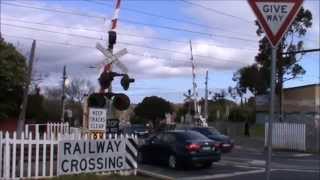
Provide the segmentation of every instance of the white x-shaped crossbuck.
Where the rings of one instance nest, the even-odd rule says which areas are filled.
[[[128,73],[128,68],[118,59],[128,53],[127,49],[125,48],[121,50],[116,53],[112,54],[109,50],[105,49],[99,42],[98,44],[97,42],[96,47],[104,56],[105,54],[106,59],[105,60],[107,63],[111,63],[116,65],[122,72],[126,74]]]

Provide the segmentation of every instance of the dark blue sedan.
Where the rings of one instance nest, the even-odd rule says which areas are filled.
[[[212,127],[194,127],[190,129],[198,132],[204,135],[210,139],[214,141],[219,143],[219,147],[222,152],[229,152],[233,149],[234,145],[234,141],[229,137],[220,133],[219,131]]]
[[[147,140],[146,143],[139,148],[138,161],[142,163],[159,163],[167,165],[171,168],[178,168],[187,165],[200,165],[203,167],[210,167],[212,163],[220,160],[221,156],[220,150],[216,148],[216,144],[205,136],[200,133],[190,130],[172,130],[170,131],[166,131],[152,137]]]

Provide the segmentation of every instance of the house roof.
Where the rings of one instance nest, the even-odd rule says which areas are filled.
[[[320,84],[308,84],[310,85],[296,86],[297,87],[284,88],[284,91],[288,91],[293,90],[304,88],[313,87],[320,86]]]

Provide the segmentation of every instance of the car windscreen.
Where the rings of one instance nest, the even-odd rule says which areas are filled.
[[[145,131],[148,129],[144,126],[140,125],[133,125],[131,128],[134,130],[132,131],[143,132],[141,131]]]
[[[182,132],[178,132],[176,133],[178,138],[180,139],[187,140],[207,140],[208,138],[200,133],[190,130]]]
[[[205,136],[214,135],[219,135],[220,134],[219,131],[214,128],[194,128],[193,130],[197,131],[205,135]]]

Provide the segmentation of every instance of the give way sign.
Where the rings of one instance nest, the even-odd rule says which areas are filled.
[[[257,18],[259,23],[262,27],[266,34],[269,41],[274,48],[278,43],[282,38],[284,34],[287,30],[298,13],[303,2],[303,0],[248,0],[249,4],[253,10]]]

